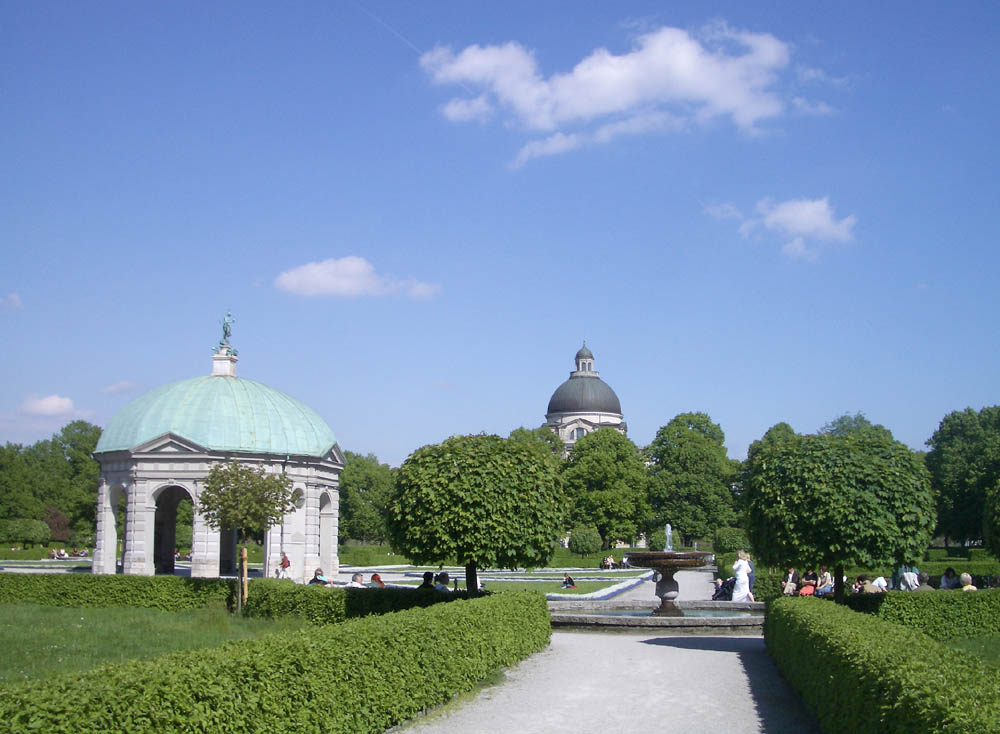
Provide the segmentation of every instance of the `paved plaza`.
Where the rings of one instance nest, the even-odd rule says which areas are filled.
[[[763,732],[791,732],[807,734],[819,731],[817,724],[779,674],[765,650],[762,637],[671,637],[643,632],[582,632],[554,631],[550,647],[507,671],[505,682],[482,690],[470,700],[460,700],[400,729],[410,734],[451,734],[461,732],[520,734],[604,734],[621,731],[748,734]]]

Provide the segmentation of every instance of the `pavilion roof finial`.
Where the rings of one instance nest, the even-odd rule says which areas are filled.
[[[213,376],[224,376],[235,377],[235,366],[238,359],[238,351],[232,347],[229,340],[232,333],[232,324],[236,322],[228,309],[222,321],[222,338],[213,350]]]

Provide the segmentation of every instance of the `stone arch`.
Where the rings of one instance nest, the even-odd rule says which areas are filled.
[[[172,483],[160,486],[151,493],[151,499],[155,507],[153,542],[154,568],[156,574],[173,574],[175,569],[175,556],[177,512],[180,503],[186,500],[194,504],[195,498],[189,489],[179,484]]]

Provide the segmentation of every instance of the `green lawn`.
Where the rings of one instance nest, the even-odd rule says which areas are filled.
[[[981,658],[986,662],[996,667],[1000,667],[1000,634],[993,634],[961,640],[957,640],[946,643],[950,647],[973,654]]]
[[[58,674],[89,670],[101,664],[155,656],[179,650],[217,646],[231,639],[254,637],[305,626],[305,622],[297,618],[286,618],[279,621],[235,618],[222,608],[198,610],[186,613],[171,613],[148,609],[119,608],[79,609],[29,605],[5,605],[0,605],[0,683],[51,677]]]

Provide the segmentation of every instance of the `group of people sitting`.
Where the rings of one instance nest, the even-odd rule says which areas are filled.
[[[625,569],[630,568],[627,560],[623,558],[622,562],[619,564],[612,555],[609,555],[602,560],[600,566],[601,570]]]
[[[346,586],[349,588],[386,588],[385,584],[378,573],[373,573],[369,584],[365,585],[364,580],[364,574],[359,572],[354,572],[351,581]],[[314,573],[314,577],[308,582],[308,585],[322,585],[332,589],[335,585],[333,581],[325,576],[321,568],[317,568]]]
[[[60,548],[57,550],[52,548],[49,553],[49,559],[56,560],[64,560],[75,557],[84,558],[89,556],[87,549],[81,549],[73,548],[72,553],[67,553],[66,548]]]
[[[859,575],[851,587],[852,593],[884,593],[890,590],[911,591],[934,591],[929,574],[909,566],[902,566],[893,573],[888,580],[883,575],[870,580],[866,574]],[[820,566],[818,575],[811,567],[801,577],[794,568],[788,568],[782,582],[783,594],[790,596],[826,596],[832,594],[834,589],[834,580],[825,566]],[[971,575],[967,573],[957,574],[953,568],[949,567],[940,579],[940,590],[959,589],[966,591],[974,591],[978,589],[972,583]],[[849,582],[845,575],[844,581],[845,585]]]

